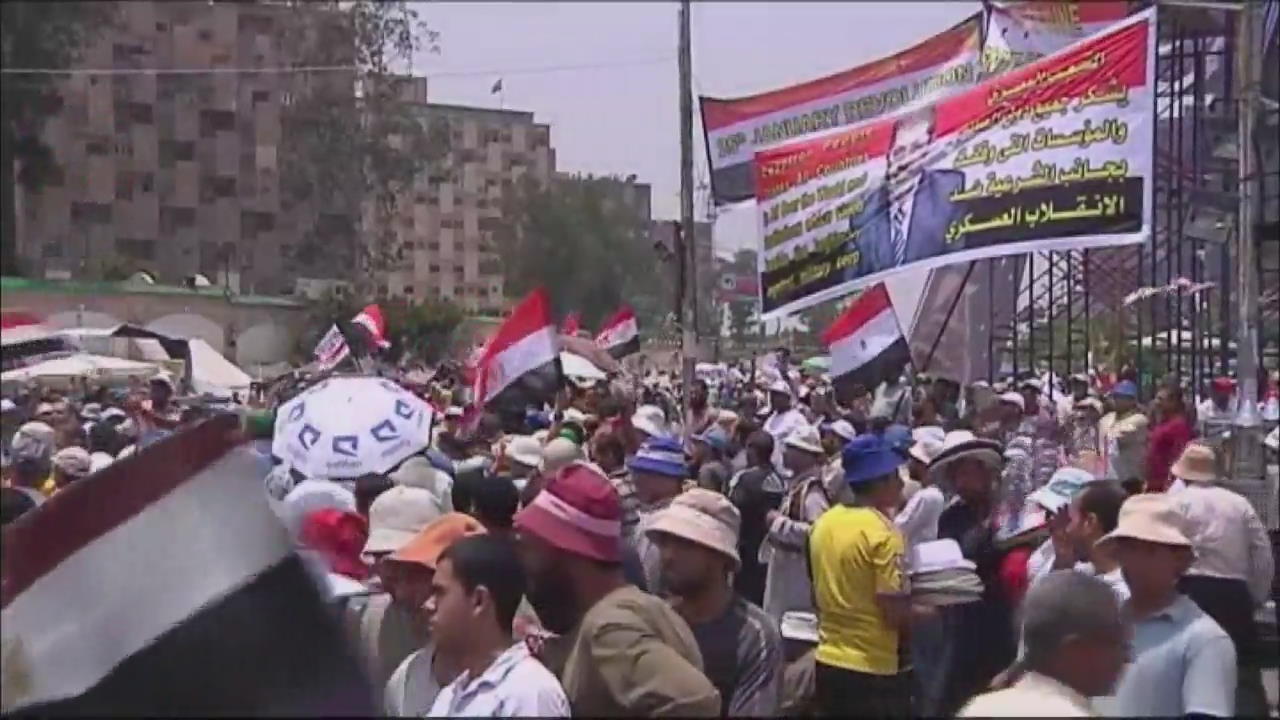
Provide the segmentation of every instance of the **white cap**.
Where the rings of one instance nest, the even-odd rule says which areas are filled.
[[[522,465],[533,468],[540,468],[542,464],[542,445],[539,440],[531,436],[518,435],[512,437],[509,441],[506,448],[506,454],[509,459]]]
[[[791,393],[791,386],[784,380],[778,379],[780,380],[775,380],[769,384],[768,389],[769,393],[780,393],[790,395]]]
[[[796,448],[808,452],[820,455],[824,453],[817,428],[810,425],[802,425],[793,430],[784,441],[785,446]]]
[[[665,413],[656,405],[642,405],[636,409],[631,419],[632,426],[641,431],[651,436],[661,436],[665,434],[666,422]]]
[[[426,526],[444,514],[438,498],[431,492],[421,488],[398,485],[384,492],[374,500],[369,509],[370,532],[364,550],[364,554],[394,552],[409,542]]]
[[[857,435],[856,430],[852,424],[846,420],[841,419],[827,425],[828,430],[846,441],[855,439]]]
[[[444,413],[444,417],[449,418],[461,418],[464,416],[464,412],[462,408],[453,404],[447,408]]]
[[[1021,410],[1025,410],[1025,400],[1021,394],[1017,392],[1010,391],[1002,393],[999,397],[1000,401],[1009,403],[1017,406]]]

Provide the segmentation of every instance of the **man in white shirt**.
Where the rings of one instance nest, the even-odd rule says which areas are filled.
[[[1026,673],[1009,688],[981,695],[969,702],[959,713],[959,717],[1089,717],[1094,715],[1089,698],[1109,694],[1123,670],[1128,653],[1127,633],[1118,602],[1108,587],[1098,579],[1070,571],[1060,571],[1051,574],[1027,593],[1023,607]]]
[[[795,430],[810,426],[804,415],[792,407],[791,386],[784,380],[778,379],[769,386],[770,413],[763,424],[762,429],[774,438],[773,465],[780,473],[786,474],[783,464],[783,450],[784,442]]]
[[[1254,619],[1255,609],[1265,603],[1270,593],[1274,571],[1274,560],[1267,530],[1250,502],[1242,496],[1217,484],[1216,459],[1213,447],[1201,442],[1191,442],[1169,472],[1184,483],[1184,489],[1169,495],[1174,508],[1183,519],[1185,531],[1195,546],[1195,558],[1178,587],[1229,634],[1236,648],[1240,688],[1237,694],[1237,712],[1242,715],[1265,715],[1267,706],[1262,689],[1258,652],[1259,636]]]
[[[945,506],[944,494],[933,482],[928,470],[928,465],[941,449],[943,443],[931,437],[923,437],[914,443],[908,451],[908,473],[922,486],[906,503],[894,518],[894,524],[902,533],[908,550],[915,545],[937,539],[939,518]]]
[[[1202,437],[1214,437],[1230,427],[1237,413],[1237,401],[1235,395],[1235,382],[1232,378],[1223,376],[1212,379],[1209,390],[1209,397],[1199,403],[1196,409],[1196,418],[1197,430]]]
[[[455,542],[441,554],[432,583],[434,593],[425,606],[432,617],[431,626],[438,647],[456,659],[463,671],[438,694],[428,715],[432,717],[570,717],[569,702],[558,680],[541,662],[531,656],[524,642],[513,641],[512,624],[525,588],[524,574],[513,545],[507,539],[479,534]]]

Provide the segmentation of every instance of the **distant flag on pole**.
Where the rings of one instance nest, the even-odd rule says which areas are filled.
[[[850,306],[823,334],[823,341],[828,346],[831,357],[830,373],[834,381],[844,383],[857,383],[869,388],[875,388],[890,370],[898,371],[910,360],[909,346],[901,331],[885,285],[880,283],[861,294]]]
[[[580,323],[581,313],[576,311],[568,314],[563,320],[560,331],[561,335],[576,336],[580,328]]]
[[[372,693],[332,611],[322,599],[322,579],[294,552],[286,530],[264,499],[262,458],[242,443],[237,417],[222,414],[158,442],[65,489],[3,530],[5,556],[0,585],[3,651],[2,711],[7,714],[129,716],[361,716],[373,713]]]
[[[544,289],[538,288],[516,306],[488,342],[473,368],[473,410],[478,411],[486,407],[523,408],[553,400],[561,382],[558,333],[550,312],[550,304]]]
[[[334,324],[322,338],[316,347],[313,354],[322,370],[327,370],[335,367],[350,354],[350,348],[338,325]],[[384,350],[391,345],[385,336],[385,321],[379,306],[371,303],[354,316],[351,322],[367,332],[373,345]]]
[[[503,79],[499,78],[491,87],[491,94],[497,94],[503,91]]]
[[[637,322],[632,309],[628,306],[623,306],[611,318],[607,320],[596,338],[596,344],[614,358],[619,359],[638,352],[640,347]]]

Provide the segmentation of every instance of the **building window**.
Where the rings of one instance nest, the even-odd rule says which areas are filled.
[[[110,154],[110,150],[107,141],[100,139],[86,141],[85,150],[87,155],[92,156],[106,156]]]
[[[107,203],[73,202],[71,206],[71,218],[73,223],[102,224],[110,224],[112,217],[112,206]]]
[[[414,296],[414,285],[405,285],[403,288],[403,294],[407,296]]]
[[[142,193],[150,193],[154,192],[154,175],[151,173],[142,173],[140,177],[140,188]]]
[[[212,34],[211,30],[207,29],[202,29],[198,31],[198,38],[199,40],[207,42],[212,40]]]
[[[133,181],[132,174],[127,172],[123,172],[116,175],[115,184],[115,196],[117,200],[132,200],[133,196]]]
[[[62,248],[60,242],[47,242],[43,244],[42,251],[42,257],[46,259],[58,258],[62,257]]]
[[[431,264],[427,267],[430,273],[436,273],[440,272],[440,266],[436,264]]]
[[[426,243],[426,249],[430,251],[439,251],[440,247],[440,243],[436,241]]]
[[[270,92],[265,90],[258,90],[252,92],[252,102],[256,104],[269,102],[270,96]]]
[[[153,123],[153,105],[146,103],[131,102],[127,106],[128,116],[133,123],[145,125],[149,125]]]
[[[149,260],[154,258],[155,242],[152,240],[147,240],[123,238],[117,238],[115,242],[117,253],[133,259]]]
[[[214,138],[217,132],[224,131],[234,131],[236,127],[236,116],[234,112],[223,110],[202,110],[199,116],[200,134],[201,138]]]

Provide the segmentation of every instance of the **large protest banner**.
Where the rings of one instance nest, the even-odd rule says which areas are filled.
[[[1131,3],[1126,0],[1013,0],[1004,2],[990,2],[987,6],[987,21],[982,54],[984,71],[988,76],[1021,66],[1055,52],[1073,43],[1102,31],[1128,16]]]
[[[899,53],[827,77],[757,95],[731,99],[699,97],[710,168],[713,197],[721,205],[751,200],[755,197],[753,155],[759,149],[818,132],[829,131],[884,115],[913,103],[930,101],[976,83],[980,74],[982,16],[980,12],[953,27]]]
[[[956,95],[832,133],[758,152],[755,159],[759,207],[761,292],[765,318],[787,314],[866,286],[904,268],[921,268],[1037,250],[1058,250],[1142,242],[1150,234],[1155,13],[1146,11],[1039,61],[997,76]]]

